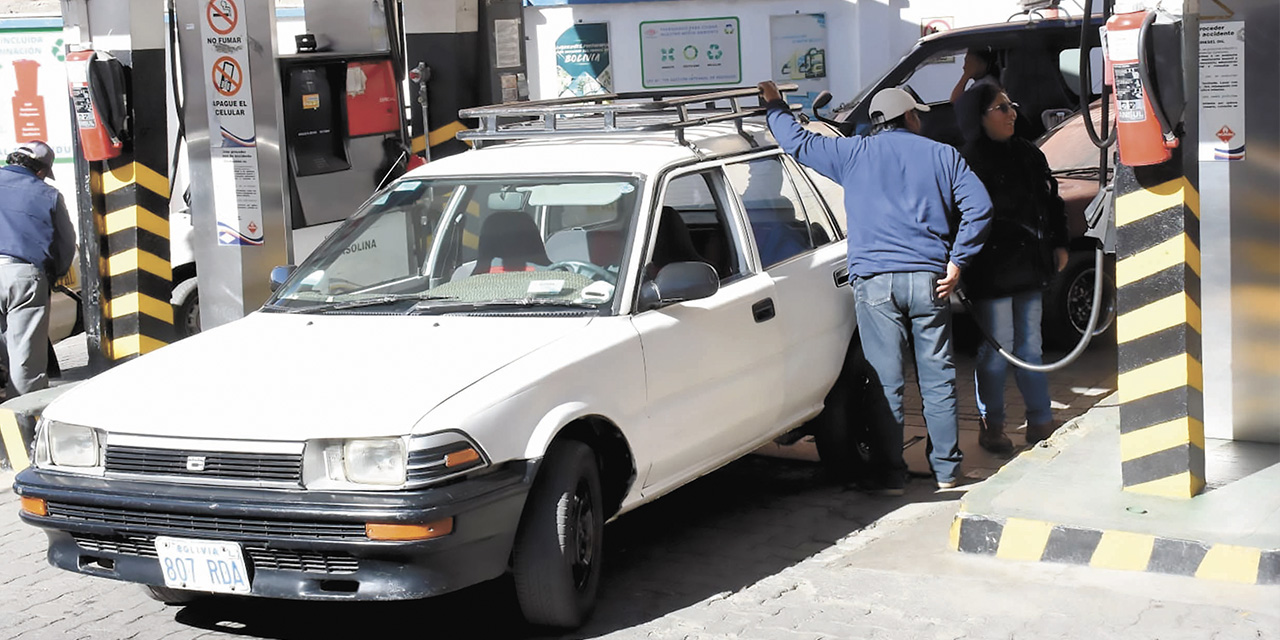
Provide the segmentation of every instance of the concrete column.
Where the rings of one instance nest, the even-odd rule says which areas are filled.
[[[127,108],[131,127],[120,156],[106,161],[77,162],[77,182],[88,189],[80,211],[82,269],[85,279],[86,310],[94,316],[86,319],[91,345],[91,364],[115,363],[155,350],[171,341],[174,337],[168,214],[169,207],[168,150],[164,0],[131,0],[126,3],[90,3],[83,0],[64,0],[64,18],[71,49],[94,49],[119,59],[126,67],[128,90]]]

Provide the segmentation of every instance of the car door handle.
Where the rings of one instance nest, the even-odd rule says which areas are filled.
[[[849,285],[849,272],[847,266],[837,269],[833,274],[835,285],[837,288]]]
[[[771,298],[767,298],[752,305],[752,311],[754,319],[758,323],[767,321],[771,319],[776,315],[774,303]]]

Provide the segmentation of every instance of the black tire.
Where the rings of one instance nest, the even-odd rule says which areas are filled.
[[[199,333],[200,325],[199,302],[197,280],[193,277],[181,282],[174,287],[171,298],[174,314],[174,325],[178,340]]]
[[[601,574],[604,518],[600,474],[594,453],[586,444],[572,440],[564,440],[552,444],[543,460],[543,467],[534,483],[522,516],[513,551],[513,575],[518,603],[525,619],[532,624],[567,629],[579,627],[594,608]]]
[[[1095,251],[1091,249],[1073,251],[1070,255],[1066,268],[1056,275],[1045,295],[1042,322],[1042,336],[1046,347],[1067,350],[1074,348],[1081,338],[1089,318],[1095,281]],[[1103,306],[1093,334],[1095,338],[1113,327],[1116,315],[1116,292],[1113,261],[1104,259]]]
[[[152,599],[167,605],[183,605],[193,603],[208,596],[204,593],[151,585],[143,585],[148,596]]]
[[[870,400],[875,390],[870,386],[878,383],[869,364],[864,358],[859,336],[855,334],[843,369],[826,398],[824,410],[811,423],[820,462],[829,476],[840,481],[860,480],[866,476],[871,462],[873,437],[872,426],[874,422]]]

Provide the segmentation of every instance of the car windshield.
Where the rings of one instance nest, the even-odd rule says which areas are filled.
[[[280,288],[266,307],[271,310],[301,313],[320,313],[388,305],[402,312],[428,313],[462,309],[492,308],[508,312],[534,307],[540,310],[555,306],[606,314],[611,308],[623,260],[623,250],[635,224],[640,182],[634,176],[543,176],[535,177],[403,179],[375,197],[320,245]]]

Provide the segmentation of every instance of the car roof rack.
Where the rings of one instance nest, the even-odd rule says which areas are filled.
[[[479,127],[458,132],[458,139],[471,142],[477,149],[487,142],[572,135],[624,134],[638,132],[672,131],[680,144],[689,146],[684,134],[687,128],[725,121],[734,121],[738,133],[754,145],[755,141],[743,129],[742,118],[766,113],[763,105],[744,107],[739,103],[740,98],[760,97],[758,87],[746,87],[703,93],[652,93],[606,94],[578,97],[507,103],[462,109],[458,116],[478,119]],[[779,85],[779,91],[796,91],[797,84]],[[728,101],[728,107],[717,107],[716,102]]]

